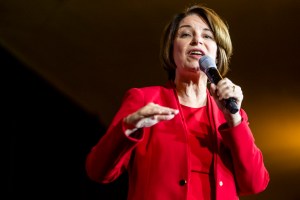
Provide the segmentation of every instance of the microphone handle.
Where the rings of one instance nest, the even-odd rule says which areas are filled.
[[[223,79],[219,72],[216,68],[211,67],[207,69],[206,74],[211,83],[217,84],[219,81]],[[229,97],[231,98],[225,99],[224,98],[224,102],[223,100],[226,110],[227,108],[230,112],[230,113],[234,114],[239,110],[235,99],[233,97]]]
[[[230,113],[234,114],[239,110],[235,99],[232,97],[229,98],[224,100],[226,109],[227,109],[231,112]]]

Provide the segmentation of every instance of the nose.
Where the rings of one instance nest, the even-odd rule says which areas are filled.
[[[200,36],[194,36],[192,41],[191,42],[192,46],[193,45],[203,44],[203,38]]]

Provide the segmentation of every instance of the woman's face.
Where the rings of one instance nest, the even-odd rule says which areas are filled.
[[[173,55],[176,66],[176,76],[181,75],[182,73],[191,75],[194,74],[198,74],[202,73],[199,66],[199,60],[203,55],[207,55],[215,59],[217,54],[217,45],[215,41],[214,36],[211,30],[207,24],[202,18],[195,14],[186,17],[180,22],[179,26],[174,42]]]

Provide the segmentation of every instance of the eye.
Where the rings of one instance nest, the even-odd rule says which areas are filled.
[[[179,37],[182,38],[191,37],[192,35],[192,34],[187,32],[183,32],[179,34]]]
[[[214,36],[213,36],[209,34],[204,34],[203,36],[204,38],[214,40]]]

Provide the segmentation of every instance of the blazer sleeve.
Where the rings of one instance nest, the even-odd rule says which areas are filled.
[[[144,96],[140,89],[132,88],[126,92],[121,105],[117,113],[113,119],[106,132],[88,154],[86,160],[85,167],[86,165],[86,171],[89,178],[97,182],[104,183],[108,183],[113,181],[119,177],[124,171],[126,169],[130,159],[132,151],[135,147],[143,138],[143,130],[138,130],[140,133],[139,137],[132,138],[125,135],[125,130],[123,124],[123,118],[132,113],[136,111],[144,105]]]
[[[219,126],[219,131],[222,136],[224,144],[229,148],[232,156],[234,172],[235,176],[238,186],[238,191],[240,195],[253,194],[258,193],[266,189],[269,182],[269,174],[264,164],[263,157],[261,150],[256,146],[255,141],[253,135],[249,126],[248,118],[245,111],[241,110],[242,117],[242,121],[237,127],[230,128],[223,126]]]

